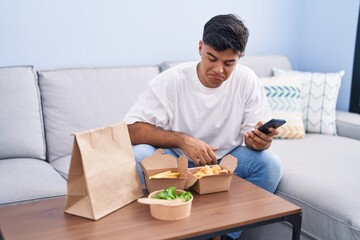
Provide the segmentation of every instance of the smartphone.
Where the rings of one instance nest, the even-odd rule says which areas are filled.
[[[275,129],[281,126],[287,122],[283,119],[272,119],[270,120],[258,128],[258,130],[266,134],[268,134],[271,132],[267,129],[269,128],[272,127],[270,128],[275,128]]]

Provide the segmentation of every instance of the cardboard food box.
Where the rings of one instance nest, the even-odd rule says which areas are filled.
[[[220,175],[213,175],[205,176],[199,179],[193,175],[204,167],[197,167],[188,169],[189,175],[188,173],[188,178],[187,185],[191,185],[191,188],[195,190],[198,194],[204,194],[224,191],[228,191],[230,187],[231,179],[232,181],[233,172],[237,166],[237,159],[229,154],[224,157],[218,165],[223,169],[227,169],[230,173],[220,173]]]
[[[186,184],[187,179],[188,161],[185,156],[181,156],[178,158],[170,154],[163,154],[163,149],[159,149],[151,156],[146,158],[139,163],[141,167],[144,175],[145,185],[149,193],[154,191],[161,190],[173,186],[177,188],[182,190],[188,187]],[[178,178],[149,178],[152,176],[159,173],[171,170],[170,171],[174,172],[178,172],[180,173]]]

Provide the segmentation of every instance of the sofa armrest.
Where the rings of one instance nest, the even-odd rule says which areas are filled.
[[[360,114],[348,112],[341,111],[337,110],[336,113],[336,119],[337,131],[338,135],[355,139],[360,140]]]

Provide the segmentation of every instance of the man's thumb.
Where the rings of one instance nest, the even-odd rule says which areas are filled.
[[[217,146],[211,146],[211,149],[214,151],[218,150],[220,148]]]

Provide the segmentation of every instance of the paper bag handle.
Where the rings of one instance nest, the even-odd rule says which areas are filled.
[[[96,132],[92,131],[90,133],[90,139],[92,148],[96,148],[96,138],[95,140],[96,136],[95,138],[95,133]]]
[[[116,125],[118,126],[114,126],[110,127],[111,131],[111,136],[113,141],[116,142],[120,147],[123,143],[124,134],[126,134],[127,133],[123,131],[125,127],[126,129],[127,127],[127,125]],[[97,144],[97,135],[96,131],[90,131],[89,133],[90,135],[91,148],[96,148]]]
[[[118,125],[116,126],[112,126],[111,129],[112,136],[112,140],[118,144],[120,147],[122,144],[122,142],[121,129],[119,129],[124,127],[122,125]]]

